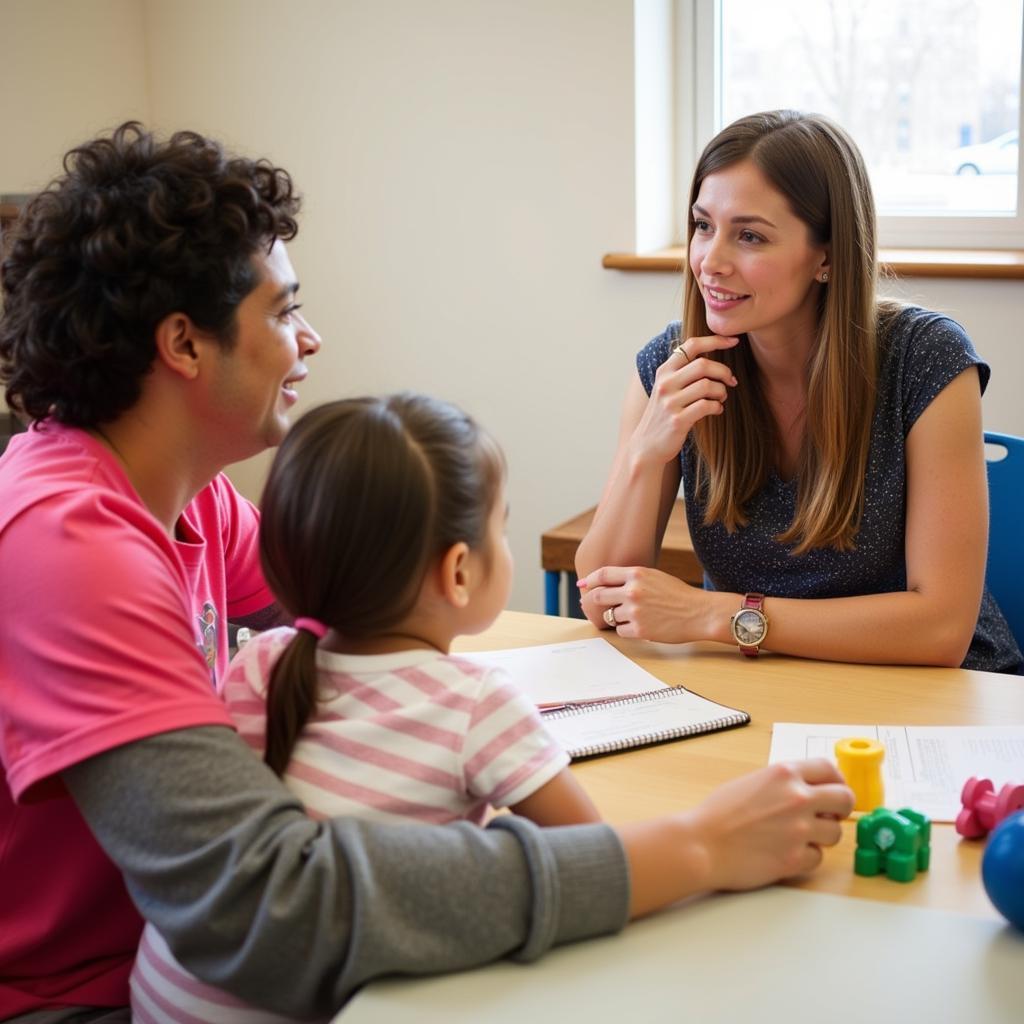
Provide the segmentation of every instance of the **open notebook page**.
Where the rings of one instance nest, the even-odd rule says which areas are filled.
[[[667,685],[637,665],[601,637],[582,640],[521,648],[458,654],[459,657],[504,669],[512,678],[517,686],[537,704],[551,704],[628,696],[660,689]]]

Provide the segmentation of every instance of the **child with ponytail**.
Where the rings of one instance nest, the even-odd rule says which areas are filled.
[[[568,758],[547,733],[536,708],[498,671],[448,653],[454,637],[486,630],[506,604],[513,566],[504,533],[507,510],[504,459],[495,441],[465,414],[440,400],[406,394],[333,402],[308,412],[289,432],[274,459],[263,498],[260,543],[263,571],[278,600],[295,618],[293,626],[261,633],[241,650],[225,675],[224,696],[241,733],[315,817],[349,816],[386,822],[484,822],[492,807],[507,807],[543,826],[597,822],[599,813],[567,769]],[[725,784],[696,808],[616,828],[630,870],[630,916],[639,916],[702,891],[752,888],[812,870],[841,835],[839,820],[852,808],[852,796],[833,766],[821,760],[770,766]],[[132,978],[132,1014],[136,1021],[264,1022],[280,1020],[192,977],[179,965],[156,929],[146,926]],[[414,946],[425,937],[407,935],[390,939]],[[296,980],[282,975],[282,988]]]
[[[538,711],[501,672],[449,654],[453,637],[485,630],[506,604],[513,574],[506,534],[505,460],[496,442],[462,411],[426,396],[405,393],[389,397],[336,401],[313,410],[296,423],[279,449],[267,481],[261,511],[260,546],[264,575],[283,607],[296,616],[294,626],[261,633],[241,649],[224,678],[223,694],[241,733],[316,818],[348,815],[388,822],[469,820],[482,825],[493,807],[507,807],[543,826],[599,821],[597,810],[567,768],[569,759],[545,730]],[[133,1014],[137,1020],[252,1020],[252,1009],[186,975],[151,925],[143,936],[132,980]]]

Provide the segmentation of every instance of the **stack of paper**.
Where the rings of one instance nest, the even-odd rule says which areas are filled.
[[[920,726],[835,724],[775,723],[769,760],[775,763],[819,756],[835,762],[834,747],[837,740],[849,737],[862,737],[879,741],[886,749],[882,767],[886,808],[910,807],[941,823],[954,821],[961,807],[960,796],[965,781],[971,776],[991,778],[997,792],[1006,783],[1024,784],[1024,725],[992,726]]]

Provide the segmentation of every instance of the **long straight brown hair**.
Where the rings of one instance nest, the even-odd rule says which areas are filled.
[[[315,618],[345,637],[366,639],[397,625],[413,608],[432,560],[460,540],[480,551],[486,540],[488,519],[505,474],[505,460],[496,442],[466,414],[450,404],[420,394],[402,393],[383,398],[359,398],[328,403],[303,415],[290,430],[273,460],[261,503],[260,554],[266,579],[283,607],[293,615]],[[284,772],[298,737],[317,703],[316,636],[300,629],[276,663],[268,685],[265,762],[279,775]]]
[[[868,176],[859,150],[844,130],[824,116],[780,109],[744,117],[725,128],[707,145],[698,162],[690,192],[691,210],[706,176],[746,160],[751,161],[808,227],[813,244],[830,246],[830,281],[821,287],[818,308],[818,339],[807,366],[807,402],[804,438],[798,466],[796,507],[793,522],[777,539],[798,554],[820,547],[853,548],[863,512],[865,475],[876,394],[880,321],[892,311],[892,304],[878,304],[875,212]],[[693,429],[698,456],[696,485],[706,498],[705,523],[722,522],[730,532],[747,524],[745,505],[760,491],[777,459],[778,436],[749,346],[745,343],[716,354],[745,384],[732,392],[721,416],[703,418]],[[687,259],[684,271],[683,337],[710,335],[703,298]],[[692,240],[695,224],[690,214],[687,242]]]

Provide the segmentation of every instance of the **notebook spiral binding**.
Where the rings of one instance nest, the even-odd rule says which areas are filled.
[[[573,751],[573,757],[588,757],[691,736],[747,724],[750,719],[749,713],[733,710],[729,713],[710,721],[648,732],[641,736],[627,737],[594,744]],[[637,704],[663,700],[679,693],[691,693],[685,686],[673,686],[623,698],[610,699],[599,704],[583,704],[545,713],[545,720],[552,720],[584,715],[599,708]]]

